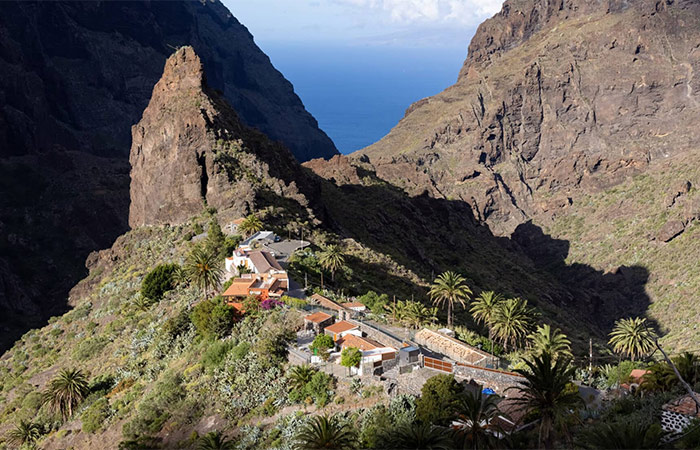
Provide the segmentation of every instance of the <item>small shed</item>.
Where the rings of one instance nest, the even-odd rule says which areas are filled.
[[[420,349],[413,346],[405,347],[399,349],[399,366],[404,366],[420,362],[419,361],[420,353]]]
[[[304,330],[313,330],[317,334],[322,333],[326,327],[332,325],[334,320],[333,316],[330,315],[319,311],[308,315],[304,317]]]

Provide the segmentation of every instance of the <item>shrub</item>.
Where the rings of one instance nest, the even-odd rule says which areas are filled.
[[[107,341],[108,340],[100,336],[95,338],[89,338],[82,341],[77,345],[73,352],[73,356],[76,360],[80,361],[84,361],[89,359],[101,353],[102,352]]]
[[[101,429],[105,422],[111,414],[111,409],[108,400],[105,398],[101,398],[91,405],[82,415],[82,431],[89,433],[93,433]]]
[[[416,413],[417,419],[424,423],[440,423],[444,422],[453,416],[456,411],[458,401],[463,389],[457,382],[452,375],[442,374],[431,377],[426,381],[421,390],[421,396],[417,402]]]
[[[324,360],[327,360],[329,356],[327,350],[333,348],[335,344],[331,336],[324,334],[318,334],[314,339],[310,347],[313,352]]]
[[[383,314],[385,311],[385,306],[389,304],[389,298],[387,294],[380,295],[373,291],[368,291],[367,293],[359,297],[358,301],[362,303],[375,314]]]
[[[182,377],[178,374],[171,372],[167,372],[162,377],[154,389],[142,400],[137,409],[136,417],[130,422],[125,425],[123,431],[125,436],[129,438],[136,438],[140,436],[158,433],[172,414],[180,410],[184,399],[186,395],[186,391],[182,385]]]
[[[227,341],[215,341],[208,346],[202,358],[202,364],[205,370],[209,373],[220,366],[229,352],[236,347],[233,341],[229,340]]]
[[[152,302],[157,302],[161,300],[165,292],[166,292],[172,289],[174,285],[173,280],[173,275],[179,266],[175,264],[162,264],[155,267],[143,280],[141,286],[141,293],[144,298],[149,300]]]
[[[202,301],[193,308],[190,318],[200,336],[207,338],[219,338],[224,336],[231,331],[235,314],[235,310],[224,302],[222,297],[218,296],[212,299]]]
[[[335,382],[334,378],[330,375],[324,372],[318,371],[313,376],[305,388],[306,394],[313,399],[315,404],[320,407],[323,407],[329,403],[332,395]]]

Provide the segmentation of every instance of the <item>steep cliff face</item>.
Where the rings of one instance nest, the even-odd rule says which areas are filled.
[[[4,337],[11,341],[31,321],[58,313],[65,309],[68,290],[86,273],[84,262],[90,251],[109,247],[116,237],[128,229],[129,195],[129,153],[132,125],[139,121],[167,59],[179,46],[191,45],[201,57],[210,85],[235,107],[242,123],[266,132],[272,139],[282,141],[300,161],[315,157],[330,157],[338,152],[305,108],[291,86],[256,45],[247,29],[218,1],[68,1],[64,2],[10,1],[0,3],[0,199],[0,331],[0,348]]]
[[[517,225],[537,216],[551,216],[567,208],[579,192],[593,192],[620,182],[628,176],[645,170],[648,165],[696,146],[699,137],[695,125],[699,118],[696,71],[700,68],[700,4],[688,1],[627,1],[523,0],[506,2],[501,12],[480,26],[469,48],[469,54],[457,83],[440,94],[411,105],[404,118],[384,139],[357,154],[366,154],[381,175],[417,194],[426,188],[434,195],[460,199],[471,204],[477,216],[499,234],[509,234]],[[414,169],[395,171],[396,164]]]
[[[217,208],[220,217],[236,217],[261,207],[262,192],[271,192],[281,198],[295,201],[302,211],[310,204],[296,186],[308,187],[314,183],[305,177],[293,156],[284,146],[271,141],[263,134],[240,123],[238,116],[207,84],[202,63],[192,47],[182,47],[166,61],[162,77],[154,87],[152,97],[139,123],[132,127],[133,141],[131,151],[131,200],[128,223],[134,228],[145,225],[182,224],[208,207]]]
[[[700,315],[694,296],[700,277],[680,262],[697,258],[694,240],[698,217],[693,204],[697,174],[682,168],[698,166],[700,105],[698,73],[700,66],[700,2],[675,0],[597,1],[565,0],[506,0],[500,13],[479,26],[456,84],[436,96],[420,100],[407,109],[405,116],[384,139],[352,156],[378,175],[416,197],[424,193],[470,206],[479,221],[523,250],[531,260],[570,288],[576,298],[585,299],[591,314],[602,320],[618,315],[648,314],[667,335],[664,339],[680,349],[697,340],[697,330],[687,330],[687,320],[674,311],[683,310],[690,318]],[[615,302],[636,298],[635,308],[614,312]]]

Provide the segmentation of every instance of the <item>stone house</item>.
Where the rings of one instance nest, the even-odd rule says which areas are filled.
[[[686,395],[665,404],[662,408],[661,423],[664,431],[673,435],[682,433],[690,424],[695,419],[700,419],[700,409],[693,399],[690,395]],[[695,393],[696,398],[700,398],[700,394]]]
[[[315,334],[319,334],[324,332],[325,328],[333,324],[334,320],[333,316],[320,311],[313,313],[308,315],[304,317],[304,330],[312,330]]]

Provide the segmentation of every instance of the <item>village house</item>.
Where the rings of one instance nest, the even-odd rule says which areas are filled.
[[[668,433],[675,435],[683,433],[685,429],[689,426],[694,419],[700,419],[700,410],[691,396],[688,394],[663,405],[662,409],[661,422],[663,430]],[[700,394],[694,392],[695,397],[700,399]]]
[[[358,367],[350,368],[351,374],[371,375],[375,369],[381,367],[383,361],[387,361],[394,360],[397,356],[397,350],[391,347],[387,347],[375,340],[365,337],[359,336],[352,334],[348,334],[338,341],[341,350],[348,348],[356,348],[360,351],[362,356]],[[339,357],[338,362],[341,362]]]
[[[350,319],[354,316],[355,312],[336,302],[328,298],[317,293],[315,293],[309,298],[312,302],[328,310],[332,311],[337,314],[339,319],[342,320]]]
[[[635,393],[639,388],[643,381],[644,376],[650,372],[649,370],[641,369],[633,369],[630,374],[627,382],[620,385],[621,388],[630,392],[631,393]]]
[[[345,320],[342,320],[338,322],[325,328],[324,333],[332,337],[336,343],[342,338],[350,334],[361,337],[362,333],[358,326]]]
[[[239,268],[243,268],[248,272],[256,274],[275,273],[281,273],[285,271],[271,253],[266,251],[254,250],[253,251],[245,250],[240,247],[233,252],[231,257],[226,258],[225,263],[225,268],[227,272],[239,273]]]
[[[286,272],[280,273],[244,274],[242,276],[233,280],[231,284],[221,295],[230,302],[250,296],[255,296],[263,299],[272,298],[280,298],[285,294],[289,287],[289,280]]]
[[[304,317],[304,330],[310,330],[317,334],[323,333],[325,328],[333,324],[334,320],[333,316],[320,311],[310,314]]]
[[[233,235],[238,233],[238,228],[245,220],[245,218],[238,218],[228,224],[224,227],[224,231],[229,235]]]

